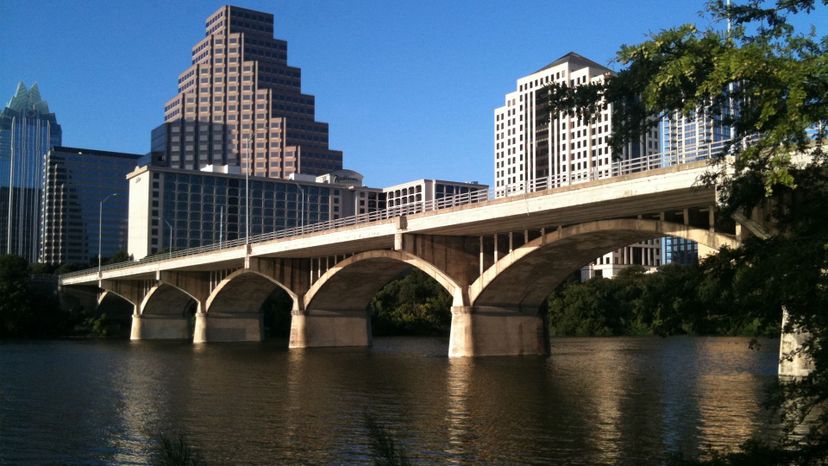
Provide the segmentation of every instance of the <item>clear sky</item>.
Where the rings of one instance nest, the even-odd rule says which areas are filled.
[[[288,41],[288,63],[302,69],[302,91],[316,96],[317,120],[329,123],[331,148],[344,151],[344,166],[364,173],[366,184],[379,187],[418,178],[436,178],[493,183],[493,110],[502,104],[505,93],[514,90],[516,80],[572,50],[601,63],[610,64],[620,44],[642,42],[646,34],[686,22],[708,25],[699,16],[703,0],[573,1],[551,0],[394,0],[317,1],[313,0],[237,0],[239,6],[274,13],[276,37]],[[151,129],[163,121],[163,104],[176,93],[177,75],[190,64],[190,47],[204,36],[204,19],[225,2],[209,0],[174,1],[166,0],[0,0],[0,103],[6,104],[21,79],[28,85],[36,81],[63,129],[63,145],[145,154],[149,150]],[[804,20],[824,28],[828,21],[825,7]]]

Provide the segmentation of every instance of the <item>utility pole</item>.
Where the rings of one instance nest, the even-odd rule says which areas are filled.
[[[99,202],[99,218],[98,241],[98,276],[99,280],[101,279],[102,255],[102,211],[103,205],[110,197],[114,197],[118,196],[118,193],[111,193]]]

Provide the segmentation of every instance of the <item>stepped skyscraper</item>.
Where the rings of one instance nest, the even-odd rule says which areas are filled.
[[[43,157],[50,147],[61,144],[62,132],[54,113],[50,112],[47,102],[42,99],[37,83],[29,89],[21,82],[12,98],[0,114],[0,253],[18,255],[32,262],[38,257],[38,228],[41,211],[41,194]]]
[[[225,5],[206,19],[206,36],[192,48],[192,65],[179,75],[178,94],[165,105],[165,123],[153,131],[152,142],[155,163],[176,168],[197,170],[211,164],[241,165],[243,173],[249,165],[252,175],[282,178],[294,173],[317,175],[342,169],[342,153],[328,148],[328,124],[315,121],[315,98],[301,92],[301,69],[287,65],[287,42],[274,38],[274,15]]]

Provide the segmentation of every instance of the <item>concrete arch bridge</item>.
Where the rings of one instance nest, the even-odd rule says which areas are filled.
[[[261,305],[274,290],[282,288],[293,301],[289,347],[362,346],[371,344],[370,319],[365,308],[380,288],[409,269],[420,269],[434,279],[452,296],[452,320],[449,350],[450,357],[498,355],[545,354],[548,347],[542,307],[549,292],[570,274],[602,254],[636,242],[670,235],[698,242],[701,254],[726,246],[737,246],[743,227],[730,219],[716,219],[716,190],[697,181],[707,168],[703,161],[579,184],[466,204],[309,233],[151,261],[129,263],[101,271],[92,270],[61,276],[61,287],[100,293],[102,303],[110,299],[124,300],[133,306],[131,339],[191,338],[196,343],[219,341],[254,341],[262,339]],[[190,330],[191,313],[195,313],[194,329]]]

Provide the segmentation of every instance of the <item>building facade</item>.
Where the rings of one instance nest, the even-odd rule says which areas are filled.
[[[719,116],[706,113],[702,109],[691,113],[675,112],[664,119],[661,123],[662,129],[663,145],[665,149],[665,163],[670,163],[670,159],[680,154],[685,160],[701,160],[722,154],[727,148],[725,143],[731,138],[730,134],[731,128],[723,123]],[[694,242],[683,238],[665,237],[661,239],[662,264],[675,263],[685,265],[690,265],[699,262],[698,245]]]
[[[48,103],[42,99],[37,83],[29,89],[21,82],[12,98],[0,114],[0,253],[18,255],[32,262],[37,260],[39,251],[38,238],[38,229],[41,207],[41,187],[43,179],[43,157],[50,147],[61,144],[62,132],[54,114],[49,111]]]
[[[505,104],[494,111],[495,193],[497,197],[585,181],[595,177],[610,176],[615,155],[617,159],[627,159],[659,153],[659,129],[655,127],[639,141],[627,145],[621,154],[612,154],[608,139],[612,132],[611,106],[601,111],[592,122],[561,113],[550,118],[548,102],[548,85],[555,83],[573,86],[602,83],[613,71],[574,52],[570,52],[541,69],[517,80],[517,89],[505,96]]]
[[[547,87],[554,83],[576,86],[587,84],[601,84],[611,74],[611,70],[574,52],[570,52],[541,69],[517,80],[517,90],[506,95],[504,105],[495,110],[495,138],[494,142],[495,164],[495,196],[500,197],[586,181],[599,177],[611,176],[614,161],[658,154],[660,149],[659,127],[654,128],[637,142],[627,144],[621,154],[613,154],[609,142],[612,131],[612,107],[607,105],[592,122],[564,114],[550,116]],[[660,241],[654,240],[634,244],[601,256],[581,270],[582,280],[598,276],[611,278],[621,269],[634,264],[642,265],[650,271],[661,264]]]
[[[456,195],[473,193],[479,191],[486,191],[489,186],[471,182],[467,183],[430,179],[420,179],[388,187],[382,190],[385,197],[385,202],[388,209],[403,210],[418,206],[424,207],[440,199]]]
[[[172,249],[177,250],[244,238],[247,233],[247,212],[245,199],[249,199],[249,232],[251,236],[295,227],[299,227],[385,208],[381,190],[361,186],[362,175],[347,170],[310,178],[295,176],[293,180],[258,177],[246,177],[231,169],[216,167],[211,171],[191,171],[150,165],[138,168],[127,176],[129,183],[129,219],[128,252],[136,259]]]
[[[640,265],[648,272],[653,272],[662,264],[661,249],[662,238],[659,238],[629,245],[600,257],[588,265],[582,268],[580,272],[582,282],[596,277],[613,278],[622,270],[634,265]]]
[[[131,154],[65,147],[54,147],[45,154],[43,165],[44,169],[40,226],[40,239],[39,262],[51,264],[71,263],[76,264],[87,264],[98,256],[99,240],[102,257],[111,257],[120,251],[126,251],[129,185],[125,176],[135,169],[142,156],[138,154]]]
[[[164,111],[165,123],[152,131],[152,149],[154,163],[180,169],[198,170],[207,165],[238,165],[253,175],[284,179],[293,173],[317,175],[342,169],[342,153],[328,148],[328,125],[315,120],[315,98],[301,92],[301,69],[287,65],[287,42],[274,38],[274,15],[232,6],[223,6],[206,19],[206,36],[192,48],[192,65],[179,75],[177,95],[166,103]]]

